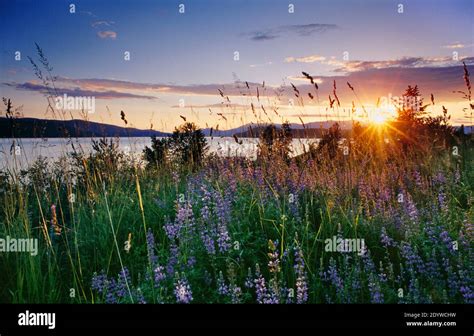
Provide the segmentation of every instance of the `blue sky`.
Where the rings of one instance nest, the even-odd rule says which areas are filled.
[[[54,74],[60,77],[57,86],[65,92],[85,92],[93,96],[97,91],[97,112],[87,117],[93,120],[120,124],[119,111],[125,109],[133,126],[148,127],[152,117],[157,128],[170,129],[178,122],[181,114],[201,124],[216,124],[220,118],[208,112],[209,106],[223,102],[216,88],[221,88],[232,97],[232,104],[250,106],[250,98],[241,96],[242,88],[236,89],[235,81],[267,84],[266,95],[274,101],[265,103],[281,105],[283,111],[288,104],[280,99],[277,103],[270,89],[283,85],[308,85],[300,78],[302,70],[320,79],[321,97],[332,91],[333,78],[340,79],[341,90],[348,78],[356,82],[364,103],[370,104],[381,95],[399,95],[404,86],[418,84],[426,97],[435,92],[460,122],[467,123],[462,117],[462,100],[449,92],[463,87],[461,59],[473,65],[474,48],[473,1],[435,1],[422,0],[400,1],[282,1],[268,0],[246,1],[233,0],[223,1],[200,0],[190,1],[123,0],[113,1],[37,1],[27,0],[0,3],[2,29],[0,33],[1,49],[0,59],[1,95],[13,98],[15,105],[23,105],[24,116],[45,117],[46,101],[26,56],[36,57],[34,42],[41,46],[54,68]],[[251,121],[252,113],[243,107],[219,111],[230,116],[226,122],[228,127]],[[347,106],[355,99],[341,92],[342,105]],[[311,115],[308,109],[312,102],[299,107],[303,116]],[[404,4],[404,14],[397,13],[397,3]],[[21,51],[22,61],[15,61],[15,51]],[[124,51],[130,51],[131,61],[124,61]],[[294,4],[295,13],[288,13],[288,3]],[[185,14],[178,13],[180,3],[185,4]],[[459,53],[459,62],[452,61],[453,52]],[[182,98],[186,104],[183,109],[176,108]],[[68,12],[70,3],[75,4],[75,13]],[[239,61],[234,60],[234,51],[239,51]],[[343,60],[343,52],[348,52],[349,60]],[[137,98],[127,98],[124,93],[133,94]],[[434,106],[433,113],[439,112],[440,106]],[[293,111],[287,115],[295,116],[298,112]],[[445,80],[443,87],[436,83]],[[459,68],[459,77],[453,68]],[[324,106],[324,100],[315,105]]]

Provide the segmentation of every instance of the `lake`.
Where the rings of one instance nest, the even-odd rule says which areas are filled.
[[[75,150],[87,154],[92,151],[92,139],[98,140],[99,138],[24,138],[20,139],[2,138],[0,141],[0,166],[2,170],[11,169],[23,169],[28,167],[40,157],[45,157],[51,162],[56,160]],[[240,138],[241,144],[236,143],[233,137],[206,137],[209,147],[209,153],[215,153],[220,156],[238,156],[252,158],[256,158],[258,139],[254,138]],[[119,149],[128,155],[139,157],[146,146],[151,146],[151,139],[148,137],[132,137],[128,138],[116,138],[119,142]],[[292,144],[293,155],[297,155],[303,153],[305,148],[307,149],[310,143],[318,141],[315,139],[293,139]]]

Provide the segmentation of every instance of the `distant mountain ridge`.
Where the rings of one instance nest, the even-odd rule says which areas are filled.
[[[338,122],[343,132],[352,128],[352,121],[349,120],[345,121],[327,120],[329,121],[313,122],[304,125],[297,123],[289,123],[293,137],[300,138],[308,138],[321,137],[323,132],[329,128],[335,123]],[[212,136],[217,137],[221,136],[228,137],[234,136],[247,138],[258,137],[260,134],[269,123],[261,123],[257,124],[251,123],[239,127],[227,130],[217,130],[209,128],[203,129],[204,136]],[[281,128],[281,124],[275,124],[276,128]]]
[[[172,135],[170,133],[153,130],[146,130],[134,128],[128,128],[119,126],[76,119],[63,121],[57,120],[30,118],[17,118],[9,119],[4,117],[0,117],[0,138],[41,138],[78,137],[166,137]],[[290,123],[293,137],[298,138],[310,138],[321,137],[324,131],[331,127],[334,123],[338,122],[341,128],[343,134],[352,128],[352,122],[348,120],[343,121],[329,120],[320,122],[311,122],[304,125],[296,123]],[[203,134],[208,137],[231,137],[235,135],[240,138],[247,138],[258,137],[263,129],[270,124],[268,123],[255,124],[251,123],[227,130],[219,130],[208,128],[202,129]],[[470,133],[469,126],[464,129],[466,133]],[[274,124],[277,128],[281,128],[281,124]]]
[[[17,118],[9,119],[4,117],[0,117],[0,138],[47,138],[70,137],[147,137],[155,136],[158,137],[166,137],[171,135],[170,133],[153,130],[146,130],[134,128],[127,128],[119,126],[76,119],[62,121],[58,120],[30,118]],[[260,133],[268,124],[253,124],[253,123],[226,130],[218,130],[207,128],[202,130],[205,136],[222,137],[231,137],[235,135],[239,137],[258,137]],[[308,123],[303,128],[303,125],[295,123],[290,124],[293,131],[293,135],[299,137],[312,137],[321,135],[321,131],[329,127],[337,121],[330,120],[330,121]],[[340,124],[342,129],[349,129],[351,123],[343,120]],[[274,125],[278,128],[282,127],[279,123]]]
[[[126,128],[114,125],[100,123],[76,119],[62,121],[58,120],[27,118],[17,118],[9,119],[4,117],[0,117],[0,138],[8,138],[12,137],[21,138],[47,138],[70,137],[149,137],[153,136],[164,137],[171,135],[168,133],[152,130],[145,130],[134,128]]]

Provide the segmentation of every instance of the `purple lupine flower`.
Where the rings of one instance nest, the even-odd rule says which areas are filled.
[[[218,247],[220,252],[225,252],[229,250],[231,246],[230,242],[231,240],[228,231],[227,226],[229,221],[230,211],[230,205],[220,194],[216,192],[216,208],[218,221],[217,226],[217,241]]]
[[[166,277],[164,270],[165,272],[165,270],[163,266],[158,265],[154,270],[154,278],[155,286],[158,286]]]
[[[136,291],[135,295],[137,303],[140,304],[146,304],[146,302],[142,292],[140,288],[139,287]]]
[[[421,274],[424,273],[425,269],[423,261],[419,256],[417,253],[408,242],[402,242],[401,247],[401,253],[404,258],[405,258],[409,273],[411,273],[416,274],[417,272]]]
[[[212,194],[205,186],[201,186],[200,191],[202,203],[203,205],[200,211],[201,215],[202,224],[200,228],[200,236],[206,250],[210,255],[214,255],[216,251],[215,246],[215,242],[214,238],[216,235],[216,229],[212,227],[213,228],[208,228],[208,224],[210,224],[212,220]]]
[[[280,302],[279,292],[277,289],[275,284],[273,283],[272,278],[270,286],[270,290],[268,291],[266,296],[264,298],[263,303],[268,304],[279,304]]]
[[[460,285],[459,289],[465,303],[472,304],[474,303],[474,292],[472,286],[473,283],[472,272],[471,272],[467,270],[459,269],[458,271],[459,277],[459,281]]]
[[[449,234],[446,230],[444,230],[440,233],[440,237],[443,242],[446,246],[449,252],[454,254],[457,251],[454,249],[454,245],[452,240]]]
[[[115,279],[111,278],[107,283],[107,289],[106,300],[105,302],[109,304],[113,304],[118,303],[117,296],[116,298],[116,293],[117,287]]]
[[[124,267],[119,273],[118,278],[116,289],[116,293],[118,297],[123,298],[128,294],[128,289],[131,282],[130,274],[128,268]]]
[[[180,237],[181,231],[186,228],[189,232],[190,234],[191,232],[193,227],[194,221],[194,216],[191,201],[186,201],[188,202],[184,202],[184,204],[178,203],[178,209],[175,224],[179,227],[178,232],[178,238],[182,238],[184,237]]]
[[[409,294],[412,299],[413,303],[422,303],[422,299],[421,294],[419,288],[419,284],[418,279],[414,278],[413,273],[412,275],[409,282],[409,286],[408,288]]]
[[[233,285],[232,284],[231,297],[231,301],[233,304],[237,304],[241,302],[242,289],[240,287]]]
[[[380,237],[382,245],[383,245],[386,247],[392,247],[397,245],[395,241],[391,238],[388,235],[385,227],[382,227],[381,231],[381,235]]]
[[[415,183],[417,187],[422,187],[422,177],[419,171],[417,170],[415,170],[413,174],[414,175]]]
[[[356,263],[353,271],[354,275],[352,278],[351,287],[352,291],[356,293],[360,291],[362,289],[362,285],[360,280],[361,278],[361,268],[359,263]]]
[[[213,238],[212,239],[212,235],[207,228],[204,228],[201,232],[201,239],[208,254],[213,255],[216,253],[215,244],[215,242]]]
[[[192,293],[190,286],[186,278],[187,277],[182,276],[175,284],[174,294],[175,294],[176,299],[177,303],[181,303],[186,304],[190,303],[193,300]]]
[[[459,282],[459,280],[457,276],[450,265],[446,268],[446,272],[448,275],[448,280],[447,278],[448,286],[448,290],[450,294],[450,295],[455,296],[458,291],[460,287]]]
[[[301,304],[307,302],[308,298],[308,294],[307,277],[305,270],[305,265],[303,256],[301,248],[295,248],[295,264],[294,266],[296,274],[296,303]]]
[[[461,286],[460,289],[461,294],[463,297],[465,303],[469,304],[473,304],[474,302],[474,292],[471,287],[470,287],[466,285],[465,286]]]
[[[173,222],[171,222],[167,221],[164,227],[164,230],[169,239],[173,239],[177,237],[180,229],[180,227]]]
[[[152,268],[155,268],[158,262],[158,258],[155,254],[155,241],[153,233],[151,229],[149,228],[146,235],[146,239],[148,256],[149,261]]]
[[[446,194],[441,190],[438,194],[438,203],[439,207],[442,211],[442,212],[446,213],[448,210],[448,205],[446,201]]]
[[[222,271],[220,271],[219,274],[219,276],[217,280],[218,292],[221,295],[228,295],[229,293],[229,287],[230,286],[226,285]]]
[[[378,283],[372,273],[369,276],[369,280],[368,285],[371,298],[371,303],[374,303],[379,304],[384,303],[384,296],[382,292],[381,291],[379,283]]]
[[[188,256],[187,261],[187,266],[189,267],[193,267],[196,263],[196,257],[192,255],[190,256]]]
[[[230,237],[227,230],[228,229],[221,225],[219,225],[218,230],[218,235],[217,242],[219,249],[220,252],[225,252],[229,250],[231,245],[230,242]]]
[[[406,208],[405,206],[406,212],[412,223],[414,223],[418,222],[418,210],[416,207],[416,205],[413,200],[410,194],[407,191],[406,196]]]
[[[426,271],[428,275],[432,280],[433,281],[437,280],[437,278],[440,272],[439,265],[436,256],[436,250],[434,247],[430,256],[426,264]]]
[[[256,278],[254,279],[255,291],[256,289],[257,302],[261,304],[265,303],[266,298],[268,294],[268,292],[266,286],[265,279],[260,272],[258,266],[256,272]]]
[[[424,229],[431,243],[435,245],[438,243],[438,238],[436,234],[436,229],[432,223],[430,222],[429,222],[425,225]]]
[[[175,267],[178,263],[179,249],[177,245],[173,243],[172,243],[170,247],[170,254],[168,259],[167,270],[168,275],[171,276],[173,275],[175,271]]]
[[[251,268],[249,266],[248,270],[248,274],[245,281],[245,287],[248,288],[253,288],[254,284],[252,276]]]
[[[436,185],[440,185],[444,186],[445,185],[447,181],[446,178],[442,172],[439,172],[434,176],[433,181]]]
[[[92,280],[91,288],[101,294],[106,290],[108,281],[108,278],[104,271],[100,271],[102,272],[99,274],[94,273]]]
[[[323,277],[324,280],[328,281],[332,285],[335,287],[337,295],[341,297],[342,297],[344,287],[342,278],[339,276],[336,263],[334,259],[331,256],[329,263],[328,270],[324,272]]]

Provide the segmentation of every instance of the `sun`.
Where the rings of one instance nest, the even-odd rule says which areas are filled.
[[[372,116],[371,121],[373,123],[377,125],[382,125],[387,121],[388,117],[386,115],[380,114],[376,114]]]
[[[380,126],[384,125],[384,124],[396,117],[396,112],[394,108],[390,107],[380,107],[382,108],[377,108],[372,111],[369,115],[368,121],[375,125]]]

